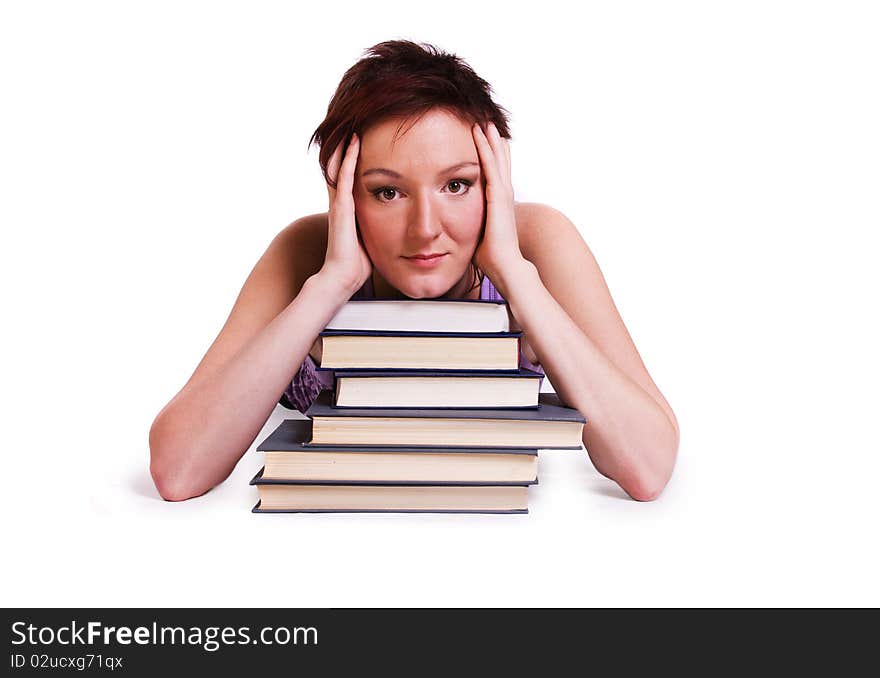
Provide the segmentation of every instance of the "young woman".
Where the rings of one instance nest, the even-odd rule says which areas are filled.
[[[296,219],[275,237],[246,280],[226,323],[187,383],[157,416],[150,430],[151,474],[162,497],[173,501],[200,495],[227,478],[279,402],[305,410],[329,377],[313,369],[320,356],[319,332],[351,297],[505,299],[513,328],[523,330],[521,364],[542,370],[550,379],[562,401],[586,415],[583,441],[596,470],[617,482],[635,500],[651,500],[659,495],[671,475],[678,446],[678,424],[670,407],[650,377],[616,309],[595,259],[575,227],[564,215],[549,206],[514,202],[506,111],[491,101],[491,87],[456,56],[408,41],[390,41],[372,47],[344,76],[312,141],[320,146],[319,160],[329,191],[329,212]]]

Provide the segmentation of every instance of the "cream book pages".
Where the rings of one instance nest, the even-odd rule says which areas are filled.
[[[509,318],[506,304],[492,301],[476,300],[354,300],[346,303],[328,323],[325,329],[338,330],[395,331],[449,332],[509,332]]]
[[[484,370],[513,371],[518,370],[520,334],[447,334],[407,333],[403,331],[383,331],[358,332],[351,330],[325,330],[321,334],[322,344],[321,368],[339,370],[379,369]]]
[[[409,486],[334,485],[258,484],[260,501],[253,511],[354,511],[507,512],[526,512],[528,503],[528,486]]]

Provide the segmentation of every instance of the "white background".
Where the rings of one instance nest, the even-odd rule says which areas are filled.
[[[878,432],[877,230],[880,225],[880,26],[875,4],[866,2],[587,3],[574,15],[569,2],[534,3],[231,3],[5,2],[0,11],[0,208],[4,325],[2,358],[4,605],[37,606],[856,605],[880,605],[877,540]],[[585,452],[543,451],[528,516],[370,515],[253,515],[256,492],[247,482],[263,463],[251,449],[227,481],[200,499],[163,503],[148,477],[148,429],[156,413],[182,386],[222,326],[243,281],[274,235],[295,218],[327,208],[315,151],[305,148],[343,72],[372,44],[399,36],[432,43],[466,58],[512,115],[514,181],[518,200],[549,203],[575,221],[596,256],[648,369],[678,415],[683,436],[675,475],[659,501],[637,504],[594,471]],[[278,408],[259,439],[291,412]]]

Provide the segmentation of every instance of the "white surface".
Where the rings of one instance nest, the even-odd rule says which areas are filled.
[[[879,605],[876,498],[880,461],[877,428],[877,232],[880,225],[879,22],[873,3],[603,3],[569,15],[569,3],[540,3],[541,12],[497,4],[337,6],[331,20],[286,3],[195,4],[65,3],[4,3],[0,12],[0,60],[5,104],[0,108],[0,211],[5,329],[2,358],[4,564],[0,598],[5,605],[235,606],[490,605]],[[369,45],[397,36],[429,41],[460,54],[495,87],[497,100],[512,112],[514,178],[518,200],[550,203],[574,220],[592,248],[648,368],[678,415],[683,437],[675,476],[658,502],[634,503],[592,469],[584,452],[543,452],[528,516],[370,515],[252,515],[256,491],[246,483],[261,465],[260,455],[249,451],[228,480],[204,497],[179,504],[162,503],[149,480],[147,434],[154,415],[183,384],[223,324],[242,282],[275,233],[295,218],[326,207],[315,151],[305,148],[341,75]],[[267,572],[282,583],[268,593]],[[259,439],[285,412],[278,408]]]

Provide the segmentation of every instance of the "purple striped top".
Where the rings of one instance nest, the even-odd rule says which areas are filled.
[[[334,372],[330,370],[317,370],[316,365],[311,355],[307,354],[306,358],[291,382],[280,398],[280,403],[289,409],[295,409],[304,412],[310,407],[322,389],[332,389],[334,382]],[[488,276],[484,275],[481,286],[480,295],[480,300],[504,301],[503,297],[494,286]],[[371,276],[350,299],[365,299],[374,298]],[[535,365],[528,361],[520,350],[520,366],[543,374],[543,370],[540,365]]]

